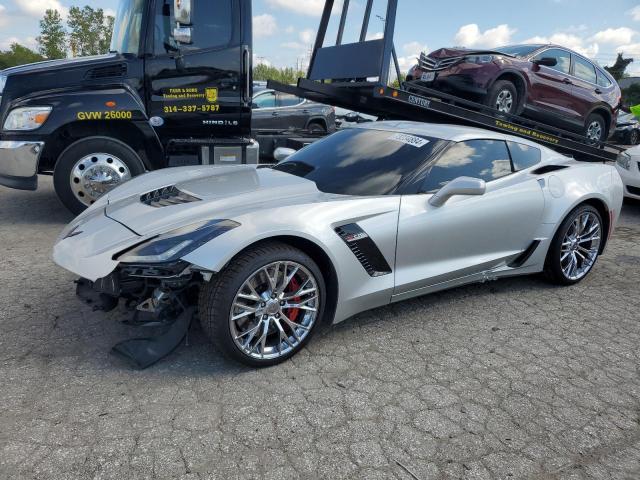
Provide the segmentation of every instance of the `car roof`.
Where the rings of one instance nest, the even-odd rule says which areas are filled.
[[[358,128],[396,132],[430,137],[457,142],[480,139],[511,141],[532,146],[552,153],[556,153],[551,150],[535,142],[523,138],[479,128],[448,124],[429,123],[409,121],[381,121],[361,124],[354,128]]]

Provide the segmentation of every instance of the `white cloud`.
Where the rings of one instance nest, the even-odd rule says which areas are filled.
[[[325,0],[267,0],[267,2],[271,7],[280,8],[292,11],[296,13],[311,16],[320,16],[324,8]],[[342,1],[337,1],[334,5],[334,11],[341,7]]]
[[[417,60],[422,52],[428,52],[428,46],[417,41],[413,41],[405,44],[402,47],[402,52],[404,55],[398,57],[398,61],[400,68],[402,72],[406,72],[413,66],[417,63]]]
[[[57,10],[65,18],[69,9],[63,6],[59,0],[27,0],[25,1],[20,1],[16,2],[17,8],[26,14],[41,19],[48,9]]]
[[[506,24],[502,24],[482,32],[477,24],[469,24],[461,27],[455,35],[455,41],[456,45],[468,47],[472,47],[489,48],[501,46],[510,43],[512,35],[516,33],[516,29],[510,27]]]
[[[631,44],[621,45],[615,48],[617,53],[624,53],[625,58],[629,56],[633,56],[640,57],[640,43],[633,43]]]
[[[588,45],[586,40],[579,36],[568,33],[560,32],[547,37],[541,36],[536,36],[523,41],[522,43],[529,43],[556,44],[575,51],[587,57],[592,58],[596,56],[599,52],[599,45],[596,41]]]
[[[619,28],[609,28],[605,30],[597,32],[592,38],[593,41],[606,44],[618,45],[631,43],[633,38],[637,33],[637,32],[627,27],[621,27]]]
[[[263,15],[253,16],[253,30],[255,37],[259,38],[266,37],[270,36],[276,33],[277,29],[277,23],[275,17],[269,14],[261,14]]]
[[[299,35],[300,40],[305,44],[309,45],[314,43],[316,36],[316,31],[312,29],[307,29],[300,32]]]
[[[627,14],[631,16],[633,20],[638,21],[640,21],[640,5],[638,5],[627,12]]]
[[[377,32],[373,33],[368,33],[366,37],[366,39],[367,41],[372,40],[378,40],[383,38],[384,36],[383,32]]]
[[[295,28],[291,25],[290,25],[285,28],[285,33],[290,34],[291,34],[295,32]]]
[[[37,51],[38,46],[38,42],[35,38],[30,36],[24,38],[20,38],[13,36],[0,40],[0,50],[5,51],[3,50],[8,50],[13,43],[17,43],[28,48],[32,50]]]
[[[6,14],[6,8],[5,6],[0,4],[0,26],[3,26],[7,24],[9,20],[8,16]]]

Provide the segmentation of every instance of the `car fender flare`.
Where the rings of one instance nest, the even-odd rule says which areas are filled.
[[[270,240],[276,240],[280,237],[300,238],[302,240],[313,243],[317,248],[321,249],[330,261],[334,269],[339,270],[339,263],[326,244],[316,237],[297,230],[281,229],[275,229],[257,234],[250,237],[245,236],[246,232],[236,232],[232,230],[216,238],[183,257],[184,260],[204,270],[217,273],[224,269],[237,255],[253,245]]]
[[[522,82],[524,86],[524,93],[521,99],[521,108],[525,106],[530,86],[525,75],[521,72],[515,69],[511,68],[506,68],[501,70],[499,75],[492,81],[487,90],[490,90],[496,82],[502,79],[506,75],[514,75],[518,77]]]

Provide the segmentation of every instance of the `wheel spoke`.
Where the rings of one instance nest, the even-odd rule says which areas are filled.
[[[277,327],[279,331],[280,338],[281,342],[283,339],[291,348],[295,348],[295,345],[291,343],[290,339],[289,338],[286,334],[282,326],[278,320],[274,320],[276,321],[274,322]]]
[[[251,310],[245,311],[232,317],[231,319],[232,321],[236,321],[249,316],[255,314],[255,309],[253,309]]]

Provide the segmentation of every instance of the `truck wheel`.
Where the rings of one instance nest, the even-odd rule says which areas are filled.
[[[514,84],[507,80],[499,80],[493,84],[485,100],[485,104],[497,110],[502,113],[512,114],[516,114],[519,103],[518,93]]]
[[[303,349],[322,320],[326,288],[320,269],[310,257],[300,250],[279,242],[270,242],[252,247],[237,256],[232,262],[201,289],[199,301],[200,323],[207,337],[227,356],[252,367],[264,367],[281,363]]]
[[[605,121],[601,114],[593,113],[589,115],[585,124],[585,135],[591,143],[602,142],[606,141],[607,134]]]
[[[63,204],[74,214],[79,214],[100,197],[117,186],[137,175],[144,173],[144,166],[140,158],[133,149],[121,141],[107,137],[88,137],[75,142],[65,149],[59,157],[54,170],[54,185],[56,193]]]

